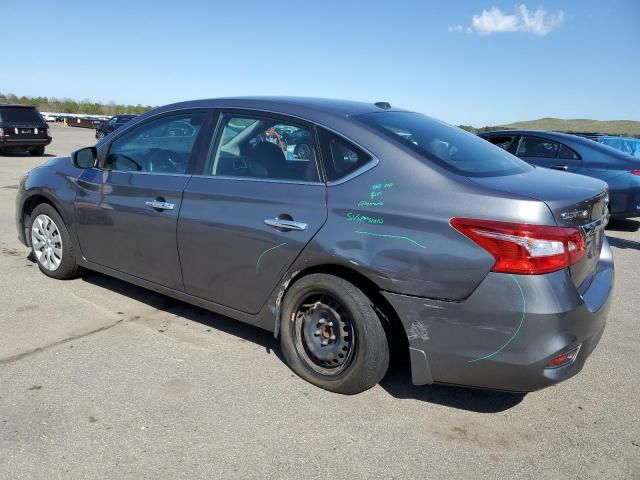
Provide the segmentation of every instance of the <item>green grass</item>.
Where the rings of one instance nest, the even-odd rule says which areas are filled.
[[[538,120],[524,121],[488,128],[492,130],[509,128],[518,129],[527,129],[548,130],[568,132],[588,132],[608,134],[640,137],[640,121],[624,120],[602,121],[587,119],[571,119],[543,118]]]

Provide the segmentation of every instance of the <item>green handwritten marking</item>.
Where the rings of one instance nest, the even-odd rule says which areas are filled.
[[[368,200],[363,200],[358,203],[358,207],[380,207],[384,206],[384,202],[381,201],[377,202],[372,202]]]
[[[389,182],[384,184],[384,188],[388,189],[393,187],[394,186],[393,182]]]
[[[381,217],[371,217],[364,215],[358,214],[354,214],[351,212],[347,212],[347,220],[350,221],[359,223],[380,224],[384,224],[384,219]]]
[[[382,188],[382,184],[373,184],[372,186],[372,190],[377,190]]]
[[[265,254],[273,250],[283,246],[286,245],[286,241],[285,243],[280,244],[270,248],[264,251],[258,258],[256,264],[256,275],[259,271],[259,265],[262,258]]]
[[[482,360],[490,358],[498,354],[505,348],[515,339],[519,332],[523,324],[525,316],[526,310],[526,302],[524,293],[520,285],[515,276],[511,274],[511,277],[519,288],[522,298],[522,313],[519,326],[514,333],[499,349],[492,353],[488,355],[471,360],[468,363],[476,362]]]
[[[426,249],[427,247],[421,244],[410,238],[403,236],[399,236],[386,234],[382,234],[369,232],[359,231],[355,231],[355,233],[363,234],[367,235],[380,237],[391,238],[406,240],[422,248]]]

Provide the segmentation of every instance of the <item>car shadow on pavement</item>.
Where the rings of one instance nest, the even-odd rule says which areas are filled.
[[[617,248],[623,249],[627,249],[640,250],[640,242],[612,237],[608,237],[608,241],[611,246]]]
[[[605,230],[628,232],[635,232],[640,230],[640,222],[635,220],[627,219],[623,219],[611,218]]]
[[[278,342],[271,332],[212,312],[103,274],[86,270],[81,276],[82,280],[98,287],[107,289],[147,305],[158,310],[201,324],[205,327],[218,330],[255,344],[264,346],[266,353],[275,355],[284,363]],[[411,384],[410,366],[406,355],[392,351],[392,362],[387,374],[380,384],[389,394],[400,399],[413,399],[459,409],[482,413],[492,413],[504,411],[516,405],[522,401],[524,394],[476,390],[450,386],[431,385],[425,386],[415,386]],[[159,321],[158,328],[162,328]]]
[[[56,155],[46,153],[42,155],[36,156],[38,157],[33,157],[30,153],[26,152],[12,152],[2,151],[4,152],[0,152],[0,155],[4,157],[23,157],[36,158],[55,157]]]
[[[393,397],[401,399],[412,399],[453,408],[479,413],[498,413],[509,409],[517,405],[524,399],[525,393],[517,393],[475,389],[445,385],[425,385],[417,386],[412,384],[409,360],[397,360],[393,361],[385,377],[380,384]]]

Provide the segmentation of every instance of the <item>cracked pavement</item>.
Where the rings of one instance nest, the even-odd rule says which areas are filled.
[[[639,222],[616,222],[608,231],[618,271],[615,298],[604,337],[581,374],[556,387],[524,396],[444,387],[411,387],[406,365],[396,365],[378,387],[354,397],[339,396],[320,390],[294,376],[280,360],[277,343],[269,333],[96,273],[87,273],[77,280],[62,282],[46,278],[27,257],[28,250],[17,242],[13,217],[15,188],[22,173],[44,160],[25,156],[0,156],[0,478],[23,479],[99,478],[103,479],[294,478],[497,478],[640,479],[640,355],[640,239]],[[93,142],[93,131],[53,126],[54,143],[47,151],[61,155]]]

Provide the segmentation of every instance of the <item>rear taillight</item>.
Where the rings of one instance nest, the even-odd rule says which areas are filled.
[[[3,128],[0,128],[0,137],[4,136],[4,132]]]
[[[583,234],[576,228],[545,226],[463,218],[453,218],[449,221],[453,227],[485,249],[497,260],[492,268],[493,272],[524,274],[543,274],[565,269],[578,262],[587,253]]]
[[[631,170],[630,173],[634,175],[640,176],[640,169],[633,169],[635,170]]]

